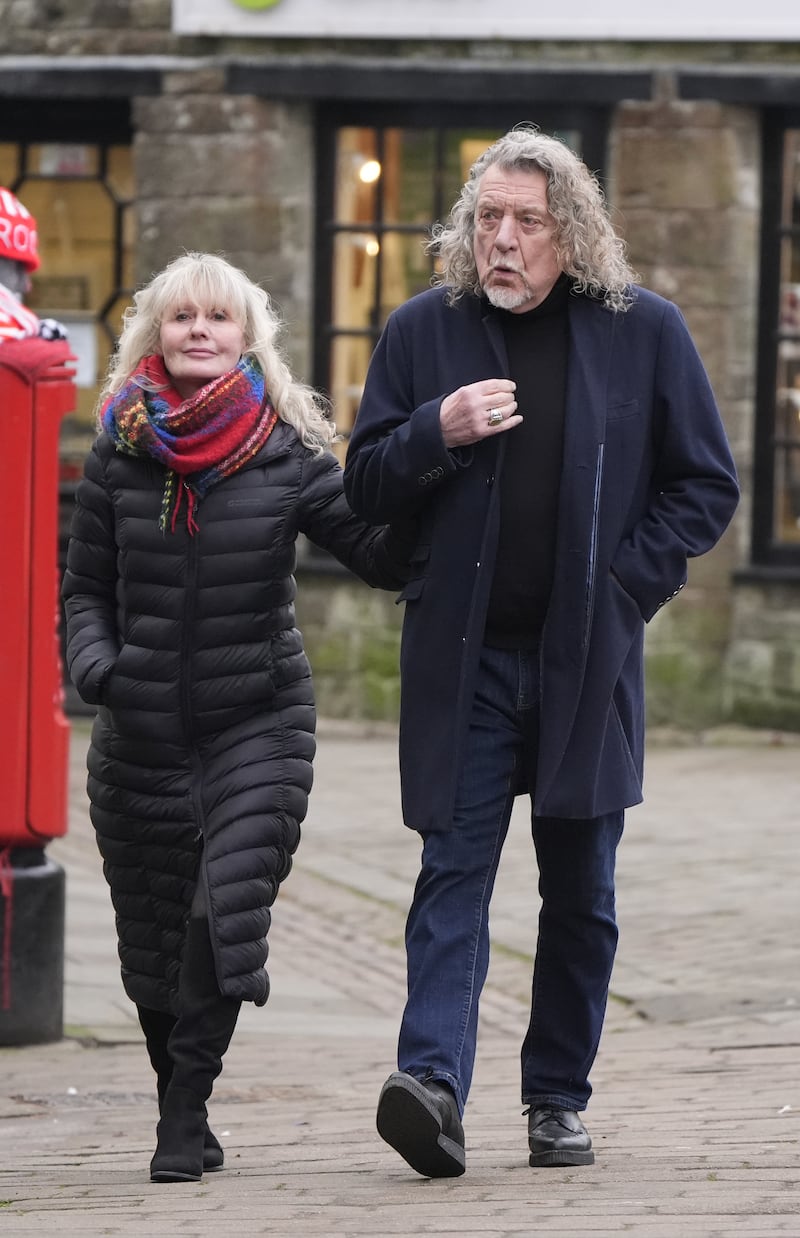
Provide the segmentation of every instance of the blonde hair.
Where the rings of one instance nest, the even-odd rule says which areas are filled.
[[[475,213],[481,178],[490,167],[541,171],[546,175],[548,208],[556,223],[555,249],[562,269],[573,279],[573,289],[603,301],[609,309],[624,313],[634,300],[631,286],[639,281],[627,260],[624,242],[615,232],[610,221],[603,192],[596,177],[569,147],[558,139],[540,133],[534,125],[519,125],[491,145],[475,162],[447,223],[435,225],[427,249],[441,257],[441,276],[434,277],[437,284],[449,286],[451,304],[465,292],[481,293],[474,253]]]
[[[180,305],[196,304],[206,308],[224,308],[244,332],[244,354],[253,358],[263,371],[266,391],[280,418],[293,426],[304,445],[318,455],[332,442],[336,432],[327,404],[314,389],[295,380],[276,343],[282,324],[267,292],[250,280],[248,276],[221,256],[206,253],[188,252],[173,260],[142,289],[134,294],[133,304],[124,313],[122,330],[100,398],[100,407],[127,382],[145,355],[160,353],[160,327],[166,315]]]

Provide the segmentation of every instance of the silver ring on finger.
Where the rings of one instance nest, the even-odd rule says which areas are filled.
[[[496,426],[502,423],[504,419],[502,411],[496,408],[492,408],[488,410],[488,426]]]

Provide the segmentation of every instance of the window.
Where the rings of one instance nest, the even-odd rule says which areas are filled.
[[[74,496],[86,454],[95,435],[95,406],[125,307],[130,303],[133,286],[134,237],[132,204],[134,191],[129,103],[125,100],[63,100],[27,100],[24,107],[6,109],[0,119],[0,184],[12,190],[36,219],[41,265],[32,277],[32,289],[25,302],[41,317],[54,317],[66,326],[72,353],[76,356],[76,409],[61,422],[59,474],[59,566],[63,570]],[[69,709],[81,709],[70,686],[66,684]]]
[[[77,407],[63,420],[61,434],[61,488],[65,520],[71,505],[72,493],[94,434],[94,413],[98,394],[133,286],[134,239],[132,202],[135,193],[128,101],[109,100],[102,106],[64,99],[56,106],[34,101],[0,120],[0,184],[11,189],[37,220],[41,265],[32,277],[32,289],[25,302],[41,317],[54,317],[65,324],[76,360]]]
[[[800,546],[800,129],[785,132],[782,166],[779,275],[780,280],[776,398],[774,534],[776,540]]]
[[[41,265],[32,278],[32,289],[25,302],[41,317],[53,317],[64,323],[77,361],[77,409],[64,422],[62,476],[74,466],[66,462],[72,439],[78,467],[91,440],[94,407],[125,306],[129,303],[132,280],[132,243],[128,205],[133,195],[130,146],[46,142],[34,144],[0,144],[0,182],[12,189],[37,220]]]
[[[753,557],[756,564],[800,566],[800,116],[768,121],[765,127],[760,349],[753,507]]]
[[[408,298],[430,286],[435,261],[424,251],[433,221],[445,219],[476,157],[520,118],[481,110],[480,120],[457,110],[439,117],[419,116],[412,108],[375,116],[375,109],[359,109],[325,122],[322,128],[317,269],[317,298],[314,381],[331,398],[337,427],[345,441],[339,446],[342,459],[356,414],[371,353],[390,312]],[[595,168],[604,140],[604,118],[596,113],[579,118],[565,114],[540,127],[561,136]]]

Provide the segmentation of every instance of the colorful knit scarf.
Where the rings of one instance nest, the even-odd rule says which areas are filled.
[[[161,355],[145,356],[126,384],[108,399],[101,412],[101,424],[114,440],[118,451],[137,456],[148,454],[165,466],[167,474],[158,525],[164,533],[168,526],[174,531],[184,489],[188,497],[187,526],[192,535],[196,530],[196,503],[219,481],[237,471],[259,451],[279,419],[265,393],[264,375],[255,360],[244,356],[235,368],[209,383],[185,401],[172,386]]]

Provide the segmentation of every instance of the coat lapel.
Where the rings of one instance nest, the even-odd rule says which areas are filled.
[[[608,383],[616,315],[587,296],[569,298],[569,355],[566,398],[565,461],[575,462],[584,457],[594,459],[596,446],[604,441]]]
[[[563,458],[557,537],[557,572],[543,637],[544,649],[542,691],[543,716],[548,718],[548,725],[541,730],[540,773],[557,770],[569,739],[581,693],[590,630],[595,583],[595,559],[599,497],[602,478],[608,384],[616,315],[584,296],[569,299],[569,342]],[[537,786],[537,801],[547,792],[546,786]]]
[[[559,570],[551,608],[559,615],[559,623],[570,659],[582,665],[587,641],[593,592],[599,494],[602,476],[608,384],[615,316],[586,297],[571,299],[569,313],[570,337],[565,414],[564,445],[557,539],[557,559]]]

